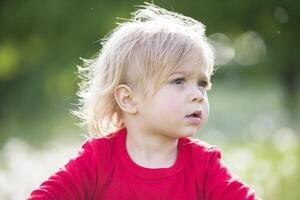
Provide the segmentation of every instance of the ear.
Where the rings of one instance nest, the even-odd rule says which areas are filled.
[[[122,111],[131,114],[136,114],[137,112],[137,103],[135,102],[133,90],[127,85],[123,84],[119,85],[118,85],[114,91],[114,97],[117,103]]]

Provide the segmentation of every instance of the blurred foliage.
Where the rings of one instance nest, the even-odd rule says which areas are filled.
[[[228,140],[223,141],[222,147],[223,151],[223,157],[226,163],[234,173],[239,175],[242,180],[253,188],[262,199],[283,200],[281,199],[296,200],[300,198],[300,192],[297,187],[300,180],[300,175],[298,167],[300,161],[299,158],[300,151],[299,140],[295,132],[288,128],[283,128],[274,130],[273,134],[262,135],[258,134],[246,138],[232,146],[232,141]],[[0,164],[0,199],[5,200],[13,199],[11,200],[25,199],[33,189],[38,187],[41,182],[45,180],[72,157],[76,155],[76,150],[80,145],[80,141],[70,143],[65,140],[61,140],[58,142],[46,142],[46,145],[40,149],[36,149],[23,140],[12,138],[4,146],[3,150],[0,154],[5,164]],[[14,188],[19,188],[17,193]],[[262,122],[261,126],[265,126]]]
[[[202,21],[208,27],[206,32],[216,49],[218,60],[218,69],[213,77],[213,90],[209,93],[211,106],[210,122],[204,130],[207,134],[199,136],[213,143],[222,144],[230,159],[230,152],[244,152],[242,147],[250,149],[254,158],[252,168],[247,171],[236,170],[237,174],[241,174],[254,185],[258,184],[259,191],[267,199],[297,199],[300,195],[296,187],[299,177],[299,160],[294,161],[294,157],[299,157],[299,145],[291,155],[289,151],[278,153],[271,140],[280,143],[280,137],[285,138],[284,133],[274,138],[273,134],[287,129],[294,133],[296,144],[299,144],[300,86],[300,69],[298,52],[300,52],[300,25],[300,2],[289,0],[282,1],[274,0],[246,0],[242,1],[234,0],[221,1],[215,0],[189,0],[181,1],[168,0],[154,2],[162,7],[182,13]],[[59,140],[64,137],[82,139],[82,130],[73,125],[77,120],[68,112],[77,102],[75,95],[79,79],[76,77],[77,65],[81,65],[80,57],[89,58],[96,56],[101,47],[99,42],[116,24],[116,17],[129,18],[134,5],[141,5],[144,1],[132,0],[94,0],[86,1],[58,0],[46,1],[30,0],[26,1],[2,0],[0,6],[0,149],[5,148],[13,137],[21,138],[33,145],[42,147],[49,140]],[[279,175],[278,169],[284,165],[289,166],[291,161],[296,163],[296,170],[291,174]],[[258,179],[259,169],[272,171],[263,181]]]
[[[1,0],[0,5],[0,89],[1,93],[0,108],[0,127],[10,130],[9,125],[11,120],[19,124],[19,129],[24,130],[34,121],[49,118],[49,111],[56,113],[67,106],[71,108],[70,103],[76,103],[75,96],[78,80],[75,74],[77,65],[81,64],[79,57],[89,58],[95,56],[100,48],[99,39],[104,37],[116,24],[116,17],[129,18],[134,5],[140,5],[143,1],[100,1],[92,0],[87,2],[66,0],[40,1],[35,0],[25,1],[15,1]],[[219,80],[233,71],[242,83],[248,80],[264,79],[266,84],[273,84],[273,81],[278,82],[284,93],[283,98],[290,115],[290,122],[295,124],[299,116],[299,68],[298,53],[300,49],[298,21],[300,17],[299,6],[297,2],[289,0],[282,2],[270,0],[263,1],[253,0],[242,1],[232,0],[220,2],[215,0],[209,1],[156,1],[155,3],[164,7],[190,16],[200,20],[207,26],[207,35],[215,33],[223,33],[233,40],[247,31],[251,31],[260,35],[266,47],[266,55],[260,61],[249,66],[244,66],[238,62],[233,61],[221,66],[214,78]],[[245,62],[252,48],[257,52],[261,47],[251,47],[252,40],[247,43],[245,54],[242,58]],[[11,132],[7,130],[0,135],[4,138],[13,134],[26,136],[26,131]],[[243,51],[238,49],[237,54]]]

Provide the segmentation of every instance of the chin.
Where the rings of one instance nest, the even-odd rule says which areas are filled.
[[[180,138],[186,137],[190,137],[194,136],[197,132],[198,131],[194,131],[188,130],[190,131],[183,131],[179,134]]]
[[[199,128],[193,127],[185,127],[183,128],[178,128],[172,131],[169,131],[169,133],[167,135],[174,138],[178,138],[191,137],[195,135],[199,130]]]
[[[193,132],[193,133],[188,134],[184,137],[190,137],[194,136],[197,132]]]
[[[183,130],[181,134],[182,134],[182,137],[191,137],[195,135],[199,130],[199,128],[190,128],[186,130]]]

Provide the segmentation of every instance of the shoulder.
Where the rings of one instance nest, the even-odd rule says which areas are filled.
[[[188,154],[187,155],[189,162],[188,160],[188,165],[192,167],[193,170],[194,168],[194,172],[196,175],[198,180],[200,180],[201,184],[205,177],[207,172],[212,164],[213,163],[217,160],[221,160],[221,151],[219,147],[208,143],[199,139],[193,138],[183,138],[182,143],[183,148],[187,150]]]
[[[99,138],[93,137],[87,139],[83,144],[78,152],[78,156],[71,160],[71,162],[76,162],[81,163],[81,165],[94,169],[88,171],[93,171],[93,173],[97,173],[97,175],[101,180],[105,180],[108,174],[110,174],[111,169],[114,164],[114,157],[116,150],[115,146],[117,134],[109,134],[111,135],[104,136]],[[89,170],[84,170],[87,171]]]
[[[86,151],[90,152],[95,155],[95,154],[104,153],[109,153],[112,149],[114,145],[117,135],[117,134],[112,133],[108,135],[101,137],[92,137],[87,139],[83,144],[81,148],[80,152],[86,152]]]
[[[182,138],[181,140],[182,146],[183,146],[190,149],[192,151],[198,153],[208,153],[206,154],[215,153],[220,153],[220,148],[218,146],[214,145],[212,145],[206,142],[196,138],[187,137],[189,138]]]
[[[187,137],[189,138],[182,138],[181,145],[188,150],[189,154],[192,155],[193,159],[197,162],[206,163],[210,160],[214,158],[221,159],[221,150],[218,146],[214,145],[212,145],[206,142],[196,138]]]

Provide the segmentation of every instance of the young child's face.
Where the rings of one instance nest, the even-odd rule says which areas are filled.
[[[209,112],[209,105],[206,88],[209,82],[209,77],[206,67],[200,68],[194,64],[188,64],[176,70],[171,76],[167,78],[167,82],[151,97],[141,98],[139,104],[139,121],[147,131],[151,133],[160,134],[176,138],[192,136],[206,123]]]

